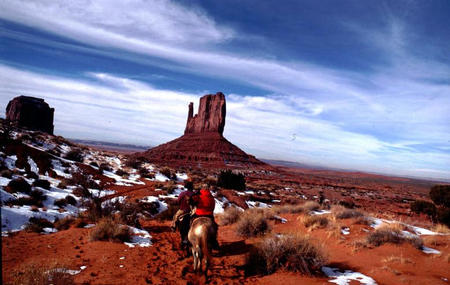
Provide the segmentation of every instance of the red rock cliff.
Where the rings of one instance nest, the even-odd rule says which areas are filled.
[[[214,132],[223,135],[224,127],[225,125],[226,107],[225,97],[223,93],[219,92],[214,95],[212,94],[206,95],[200,98],[200,103],[198,113],[193,117],[193,105],[192,101],[189,105],[188,117],[186,126],[184,134]]]

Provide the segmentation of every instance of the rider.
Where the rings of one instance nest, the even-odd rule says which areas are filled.
[[[190,210],[191,212],[190,203],[190,197],[194,194],[193,189],[193,184],[190,180],[185,182],[185,188],[188,189],[180,194],[177,201],[179,205],[179,210],[175,214],[173,218],[172,225],[171,227],[174,232],[178,226],[180,231],[181,241],[181,246],[183,247],[187,245],[188,241],[187,237],[189,228],[190,220]]]
[[[215,200],[207,186],[209,185],[205,185],[202,189],[196,193],[191,197],[191,202],[196,208],[194,215],[191,218],[192,222],[196,217],[207,217],[211,219],[213,223],[215,230],[216,234],[212,241],[212,247],[217,250],[219,249],[219,245],[217,240],[217,236],[218,226],[214,219]]]

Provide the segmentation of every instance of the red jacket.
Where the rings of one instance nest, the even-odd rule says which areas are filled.
[[[196,210],[195,214],[199,216],[202,216],[213,215],[214,210],[215,206],[215,200],[211,193],[208,189],[201,189],[198,195],[196,195],[192,196],[192,198],[197,207]]]

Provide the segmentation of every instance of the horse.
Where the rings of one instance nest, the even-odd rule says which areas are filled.
[[[194,271],[202,271],[202,260],[204,259],[205,270],[204,271],[205,276],[207,275],[207,271],[210,264],[211,258],[211,254],[210,249],[212,248],[211,241],[215,238],[216,230],[211,219],[207,217],[196,217],[193,222],[188,233],[188,239],[191,244],[192,253],[194,260]]]

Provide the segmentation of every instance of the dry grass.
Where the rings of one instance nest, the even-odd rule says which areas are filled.
[[[72,224],[73,224],[75,220],[72,216],[68,216],[64,218],[59,220],[55,221],[54,226],[58,231],[65,230],[69,229]]]
[[[373,224],[373,220],[369,217],[365,216],[361,216],[356,218],[355,217],[354,224],[364,225],[369,226]]]
[[[328,217],[325,215],[315,215],[311,216],[306,216],[302,218],[302,221],[305,227],[310,228],[311,230],[319,228],[324,228],[328,226],[329,222],[330,222]]]
[[[421,248],[423,246],[423,242],[421,238],[417,236],[413,236],[409,237],[402,234],[402,231],[404,227],[400,224],[393,224],[386,226],[382,226],[369,234],[367,237],[367,243],[375,246],[379,246],[383,244],[388,243],[400,244],[404,242],[408,242],[417,248]]]
[[[21,265],[18,269],[13,271],[11,275],[11,280],[12,280],[10,284],[15,285],[46,285],[50,284],[57,285],[70,285],[75,284],[73,276],[68,273],[67,266],[63,263],[55,261],[47,263],[42,263],[42,261],[32,261]]]
[[[442,246],[446,246],[448,243],[448,239],[441,236],[438,236],[435,235],[431,236],[425,236],[423,239],[425,244],[431,246],[431,247]]]
[[[263,235],[271,230],[268,222],[267,212],[261,209],[248,209],[241,214],[241,216],[236,225],[236,231],[238,235],[245,237],[254,237]]]
[[[346,208],[342,206],[333,206],[331,210],[336,219],[345,219],[356,218],[360,218],[365,216],[364,214],[358,211],[351,209]]]
[[[315,243],[307,236],[303,236],[296,234],[289,234],[289,235],[266,237],[261,243],[256,245],[250,252],[246,261],[248,271],[266,274],[270,274],[280,269],[307,274],[311,275],[321,268],[327,261],[327,257],[322,247]]]
[[[318,210],[321,206],[316,202],[312,201],[308,201],[302,204],[288,205],[276,206],[272,208],[272,210],[275,214],[292,213],[306,213],[314,210]]]
[[[236,223],[239,219],[243,212],[237,208],[235,207],[227,207],[229,208],[225,209],[224,213],[219,216],[219,221],[221,225],[230,225]]]
[[[392,263],[409,264],[414,264],[414,263],[411,259],[403,257],[402,253],[400,256],[394,256],[394,255],[387,257],[383,259],[382,260],[383,263]]]
[[[130,229],[126,226],[120,224],[116,221],[108,217],[100,219],[100,220],[90,233],[90,241],[105,241],[124,242],[128,242],[131,238],[131,234]]]
[[[449,234],[450,234],[450,228],[447,226],[442,224],[439,224],[435,225],[432,229],[432,231],[440,233]]]

